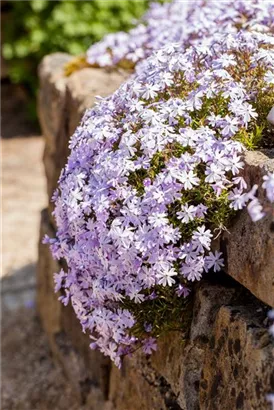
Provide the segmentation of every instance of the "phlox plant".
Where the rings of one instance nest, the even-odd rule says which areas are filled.
[[[190,45],[194,45],[202,39],[212,36],[216,33],[235,33],[241,29],[250,30],[273,31],[274,17],[274,5],[272,0],[253,0],[249,1],[239,0],[224,0],[220,1],[208,0],[175,0],[161,4],[155,2],[151,4],[147,12],[135,27],[128,32],[121,32],[108,34],[100,41],[94,44],[87,50],[86,59],[89,64],[102,67],[107,66],[118,66],[126,68],[132,68],[140,61],[149,56],[155,51],[169,43],[179,42],[186,48]]]
[[[224,260],[220,252],[212,250],[212,240],[226,228],[233,214],[247,206],[253,219],[258,221],[266,212],[256,197],[256,185],[249,191],[242,175],[245,149],[264,146],[272,131],[266,117],[274,103],[274,37],[268,29],[235,31],[233,26],[230,33],[215,33],[186,48],[184,41],[166,44],[136,66],[136,73],[108,98],[100,99],[95,107],[86,112],[70,141],[71,152],[66,166],[61,174],[58,188],[54,195],[57,231],[56,238],[46,238],[56,259],[65,259],[68,268],[55,274],[56,291],[62,291],[60,299],[65,304],[71,303],[84,331],[90,335],[92,348],[97,348],[120,366],[122,357],[140,348],[147,354],[156,349],[156,341],[161,333],[171,328],[183,327],[188,320],[191,287],[208,271],[218,272],[224,267]],[[266,174],[263,183],[270,209],[274,200],[274,175]]]

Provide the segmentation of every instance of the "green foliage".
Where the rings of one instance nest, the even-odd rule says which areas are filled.
[[[107,33],[130,29],[135,19],[140,18],[148,6],[150,0],[92,0],[88,1],[74,0],[60,0],[56,1],[44,0],[28,0],[24,1],[12,1],[8,2],[9,9],[8,16],[3,23],[3,45],[2,50],[4,58],[9,61],[9,74],[12,82],[25,84],[33,96],[37,88],[37,66],[44,55],[54,52],[63,51],[75,55],[82,53],[93,43],[99,40]]]
[[[148,323],[153,326],[149,336],[156,337],[156,338],[170,331],[182,331],[182,341],[187,339],[192,318],[193,306],[193,299],[192,295],[187,298],[182,298],[174,297],[174,289],[167,287],[156,286],[155,291],[155,297],[138,304],[128,298],[125,298],[122,303],[123,308],[128,310],[133,314],[136,319],[136,323],[131,330],[131,334],[136,337],[141,338],[146,337],[145,327]]]

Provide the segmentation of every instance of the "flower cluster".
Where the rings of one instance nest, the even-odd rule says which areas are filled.
[[[269,32],[243,30],[237,33],[233,24],[230,32],[202,39],[186,49],[184,40],[166,44],[137,66],[136,73],[111,96],[100,101],[95,108],[88,110],[70,141],[71,154],[59,180],[59,187],[54,195],[57,232],[55,240],[47,238],[56,259],[65,258],[68,268],[55,275],[56,291],[62,290],[61,301],[66,304],[70,301],[83,328],[93,340],[90,347],[99,349],[119,366],[122,356],[141,346],[146,354],[156,349],[156,339],[163,327],[171,323],[177,308],[180,314],[194,281],[200,280],[204,271],[218,271],[225,265],[221,253],[212,250],[212,241],[227,225],[232,214],[247,206],[254,220],[260,219],[265,213],[256,199],[256,186],[249,191],[242,175],[244,151],[264,142],[269,133],[269,124],[265,118],[274,104],[274,38]],[[265,175],[264,186],[269,202],[274,201],[273,174]],[[258,26],[264,24],[258,11]],[[257,7],[265,18],[264,7]]]
[[[265,190],[266,194],[266,197],[269,202],[269,207],[267,204],[264,208],[263,206],[258,199],[259,198],[254,197],[247,207],[248,212],[253,222],[256,222],[263,218],[268,212],[270,212],[274,215],[274,211],[272,206],[271,205],[274,201],[274,174],[268,174],[263,177],[264,182],[263,182],[262,186]],[[255,186],[256,190],[257,186]]]
[[[87,52],[87,60],[89,64],[103,67],[119,65],[128,68],[133,66],[138,62],[149,56],[155,51],[170,43],[178,42],[186,48],[190,45],[196,45],[202,38],[207,38],[221,32],[233,33],[241,29],[267,32],[273,30],[274,18],[274,5],[272,0],[252,0],[247,2],[242,0],[223,0],[219,2],[207,0],[174,0],[170,3],[152,3],[149,10],[145,15],[140,23],[128,33],[122,32],[107,35],[99,42],[91,46]]]

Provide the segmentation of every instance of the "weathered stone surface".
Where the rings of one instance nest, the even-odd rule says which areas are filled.
[[[110,361],[108,357],[103,356],[100,352],[92,350],[89,346],[91,341],[88,335],[83,333],[79,322],[71,306],[70,305],[62,308],[61,321],[62,333],[57,335],[56,336],[56,343],[59,348],[64,344],[66,345],[69,339],[70,354],[74,363],[77,362],[77,369],[78,375],[77,379],[81,389],[81,394],[85,396],[90,396],[90,401],[96,392],[96,398],[101,391],[101,397],[105,400],[108,394],[109,384]],[[67,360],[65,356],[62,356],[63,363],[71,380],[75,379],[75,371],[76,367],[71,363],[67,367]]]
[[[195,296],[192,321],[188,340],[183,341],[183,334],[179,332],[172,332],[160,340],[158,349],[151,359],[152,366],[161,374],[170,385],[174,393],[178,398],[178,403],[182,409],[190,410],[198,409],[198,395],[199,385],[203,363],[205,350],[211,336],[215,319],[220,307],[229,302],[235,297],[236,290],[232,287],[226,287],[218,285],[213,285],[205,281],[198,286]]]
[[[67,90],[68,88],[67,102],[69,114],[69,121],[68,132],[69,136],[72,135],[80,121],[86,109],[90,108],[94,105],[97,96],[105,97],[115,91],[128,76],[125,71],[109,70],[90,68],[85,68],[72,74],[67,80]]]
[[[39,67],[39,74],[40,84],[38,96],[38,114],[43,135],[45,139],[45,149],[43,158],[44,162],[47,181],[47,192],[50,199],[55,188],[57,181],[68,151],[67,143],[68,139],[67,124],[68,118],[66,110],[66,91],[67,79],[64,75],[63,70],[64,65],[72,58],[69,54],[61,53],[54,53],[56,54],[45,56]]]
[[[41,214],[40,234],[38,248],[39,255],[38,255],[37,278],[37,304],[41,319],[43,328],[45,329],[52,343],[53,335],[61,331],[61,312],[62,306],[58,299],[58,295],[54,293],[54,287],[53,274],[59,271],[61,267],[59,263],[53,259],[48,245],[41,244],[45,234],[52,238],[54,235],[54,231],[49,220],[47,209],[44,209]]]
[[[181,408],[178,403],[175,395],[170,386],[166,381],[161,374],[157,373],[150,365],[150,360],[145,357],[141,352],[136,352],[133,357],[125,359],[121,370],[119,370],[113,365],[111,371],[110,384],[109,401],[112,405],[112,410],[133,410],[156,409],[167,410],[169,409],[180,410]]]
[[[257,223],[252,222],[246,210],[244,210],[239,215],[229,229],[229,233],[224,234],[221,241],[221,249],[226,257],[227,264],[226,269],[228,274],[238,281],[253,293],[258,298],[270,306],[274,307],[274,233],[270,229],[270,225],[272,221],[271,214]],[[266,152],[248,152],[245,159],[247,164],[243,173],[250,189],[255,183],[260,186],[263,181],[262,176],[268,171],[274,172],[274,150]],[[264,196],[262,189],[259,189],[259,198],[263,200]]]
[[[251,409],[267,409],[268,405],[265,399],[265,395],[274,389],[274,364],[274,345],[268,334],[267,328],[262,325],[266,314],[258,302],[250,296],[240,287],[215,285],[205,282],[198,287],[195,297],[194,310],[189,339],[183,342],[180,332],[172,333],[160,340],[158,350],[151,358],[151,366],[166,380],[177,399],[178,405],[184,410],[208,409],[212,410]],[[244,392],[243,407],[236,407],[242,405],[242,391]],[[234,350],[240,349],[236,355]],[[219,388],[218,379],[222,384]]]
[[[227,410],[236,409],[251,410],[255,409],[266,410],[270,408],[266,400],[266,394],[274,391],[274,347],[267,330],[262,328],[262,322],[263,316],[245,306],[234,306],[222,306],[217,315],[211,340],[207,347],[200,385],[200,410]]]
[[[190,332],[190,341],[193,343],[199,342],[202,346],[207,343],[211,335],[212,329],[215,319],[220,307],[229,303],[235,298],[239,290],[232,284],[225,286],[217,284],[212,284],[209,282],[205,281],[200,283],[196,290],[195,297],[192,322]]]
[[[83,350],[81,343],[76,344],[71,339],[69,334],[64,329],[60,332],[55,334],[54,341],[51,345],[54,359],[61,367],[70,384],[73,388],[78,399],[79,403],[89,403],[91,406],[91,410],[95,410],[102,407],[106,399],[106,394],[108,386],[108,360],[99,353],[90,350],[88,337],[84,338],[86,343]],[[81,330],[78,325],[74,330],[74,333],[81,335]],[[67,317],[70,313],[74,315],[73,312],[66,312]],[[105,367],[107,367],[107,375]],[[95,402],[97,406],[93,406]]]
[[[76,72],[69,77],[65,77],[64,72],[64,65],[73,57],[64,53],[55,53],[45,57],[42,61],[39,67],[40,88],[38,98],[38,111],[42,132],[45,138],[44,162],[47,181],[47,190],[49,199],[51,198],[57,184],[60,173],[66,162],[67,157],[69,153],[68,142],[70,137],[79,123],[83,114],[87,108],[91,108],[94,104],[96,95],[104,97],[115,91],[125,79],[127,75],[124,71],[119,71],[115,70],[109,71],[102,69],[90,68],[86,68]]]

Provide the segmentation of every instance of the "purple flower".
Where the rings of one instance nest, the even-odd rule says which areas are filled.
[[[150,333],[152,330],[152,325],[147,323],[145,323],[144,326],[145,331],[148,333]]]
[[[256,222],[263,218],[265,216],[265,212],[263,212],[263,208],[258,199],[256,198],[255,198],[248,204],[247,209],[250,216],[253,222]]]
[[[54,273],[55,292],[57,292],[61,289],[64,284],[64,279],[66,278],[66,274],[62,268],[61,271],[58,273]]]
[[[197,249],[202,251],[203,249],[204,248],[208,250],[210,249],[210,246],[212,235],[211,231],[206,229],[205,225],[200,226],[202,227],[197,228],[196,232],[195,230],[192,237],[192,242],[193,244]]]
[[[190,289],[180,284],[179,284],[177,289],[176,292],[179,297],[183,296],[185,298],[189,295],[190,291]]]
[[[152,354],[152,352],[157,350],[157,346],[156,339],[151,337],[144,339],[142,349],[145,354]]]
[[[274,202],[274,173],[268,173],[267,175],[263,176],[264,183],[263,181],[262,187],[266,190],[266,194],[268,199],[270,202]]]
[[[199,178],[195,175],[193,171],[189,170],[191,171],[187,172],[183,170],[177,177],[177,178],[183,185],[184,189],[189,190],[194,186],[197,186],[199,183]]]
[[[189,221],[193,221],[197,214],[197,207],[196,207],[192,205],[189,206],[187,205],[181,207],[182,210],[179,212],[177,212],[178,219],[180,219],[182,223],[189,223]]]
[[[228,35],[233,34],[241,21],[243,15],[248,17],[243,28],[249,30],[255,26],[257,31],[269,32],[271,28],[274,4],[270,1],[261,1],[258,6],[257,1],[250,1],[247,6],[240,0],[233,1],[229,0],[216,3],[213,8],[210,2],[205,4],[202,0],[196,0],[189,2],[184,2],[180,0],[174,0],[170,3],[152,3],[148,11],[139,23],[127,33],[121,32],[105,36],[102,41],[91,46],[87,52],[87,61],[91,64],[102,66],[110,66],[129,61],[135,64],[157,52],[157,62],[168,62],[173,67],[172,57],[177,48],[174,44],[180,42],[184,48],[200,43],[201,50],[211,55],[213,50],[207,49],[208,37],[222,33]],[[226,51],[215,59],[213,68],[223,76],[229,68],[238,65],[235,57]],[[172,79],[168,73],[162,73],[158,84],[169,87],[172,83]],[[187,79],[191,82],[195,76],[191,67],[187,66]],[[266,75],[266,80],[271,82],[271,70]],[[159,50],[163,46],[164,54]]]
[[[222,256],[221,252],[215,251],[215,253],[211,252],[209,252],[209,255],[205,257],[205,270],[207,271],[211,268],[213,268],[214,272],[220,271],[223,266],[224,268],[224,259],[220,257]]]
[[[177,273],[174,268],[171,268],[167,265],[165,269],[163,269],[156,275],[158,279],[158,284],[160,285],[167,286],[172,286],[175,282],[173,276],[177,276]]]
[[[240,210],[244,208],[245,207],[248,200],[248,197],[246,193],[243,193],[242,189],[236,188],[234,188],[232,192],[231,191],[228,197],[228,198],[231,202],[230,207],[234,209],[235,210]]]

